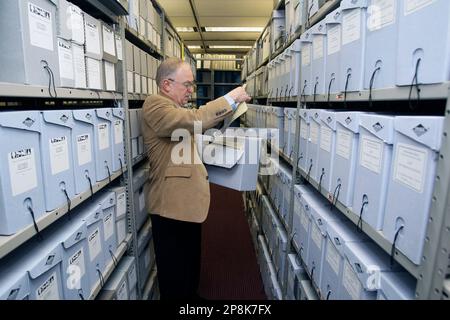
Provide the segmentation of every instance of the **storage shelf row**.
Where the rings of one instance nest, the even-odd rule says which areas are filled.
[[[10,236],[0,236],[0,259],[5,256],[36,235],[36,232],[33,225],[30,226]],[[65,205],[48,213],[40,219],[36,221],[37,226],[39,230],[43,230],[62,217],[67,214],[69,206]],[[113,181],[122,175],[120,171],[111,175],[111,182],[108,178],[93,185],[93,194],[94,194],[106,187]],[[71,199],[71,210],[92,197],[90,190],[76,196],[75,198]],[[127,170],[124,167],[124,172]]]
[[[125,29],[125,36],[127,40],[128,40],[135,45],[148,53],[154,57],[159,59],[163,57],[163,53],[152,43],[150,41],[146,40],[141,36],[139,36],[137,32],[126,26]]]

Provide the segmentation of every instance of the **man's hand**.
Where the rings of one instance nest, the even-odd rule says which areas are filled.
[[[243,87],[239,87],[234,89],[228,93],[228,96],[232,98],[236,103],[247,102],[251,100],[251,98],[248,94]]]

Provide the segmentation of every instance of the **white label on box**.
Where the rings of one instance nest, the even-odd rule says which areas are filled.
[[[125,240],[126,236],[126,231],[127,233],[126,226],[126,219],[121,219],[116,222],[117,236],[118,243],[119,245]]]
[[[133,91],[134,93],[134,79],[133,72],[129,71],[127,71],[127,82],[128,92],[132,93]]]
[[[117,195],[116,206],[116,217],[120,217],[126,214],[126,195],[124,192]]]
[[[302,66],[309,66],[311,63],[311,44],[309,43],[305,44],[304,44],[301,53],[302,51]]]
[[[338,276],[340,267],[341,257],[337,250],[331,241],[329,239],[326,252],[326,260],[335,274],[336,276],[337,274]]]
[[[85,271],[85,263],[84,252],[82,247],[80,247],[68,260],[68,265],[71,266],[78,266],[76,274],[72,274],[69,270],[65,270],[66,274],[71,275],[76,275],[80,278],[84,277]],[[79,279],[77,282],[78,282],[79,285]]]
[[[71,19],[72,39],[75,42],[79,44],[83,44],[83,46],[85,41],[84,32],[84,23],[82,13],[80,9],[74,6],[71,6],[70,11],[71,9],[71,13],[70,15]]]
[[[109,124],[107,123],[100,123],[97,128],[98,130],[98,138],[99,150],[104,150],[110,147],[109,138]]]
[[[330,28],[327,34],[327,45],[328,55],[331,55],[336,53],[340,51],[341,45],[341,26],[342,25],[338,24]]]
[[[67,140],[66,135],[61,137],[55,137],[49,140],[49,155],[50,159],[51,171],[52,175],[55,175],[64,171],[69,170],[70,167],[69,162],[69,152]]]
[[[323,238],[320,230],[316,224],[317,223],[313,223],[312,225],[311,236],[312,239],[315,244],[319,250],[321,249],[322,241]]]
[[[119,144],[123,142],[123,121],[121,120],[117,120],[115,121],[114,122],[114,144]]]
[[[346,259],[344,263],[343,278],[343,285],[346,290],[349,294],[353,300],[359,300],[361,291],[362,290],[360,282],[347,260]]]
[[[332,140],[332,130],[326,126],[324,125],[321,126],[320,146],[321,149],[329,153],[331,152]]]
[[[88,163],[92,162],[92,158],[91,149],[92,151],[90,136],[89,134],[84,134],[76,137],[77,148],[78,160],[78,165],[81,166]]]
[[[118,289],[117,294],[117,300],[128,300],[128,293],[127,282],[125,281],[123,281],[121,285]]]
[[[336,154],[344,158],[345,159],[349,160],[352,152],[352,142],[354,134],[351,132],[347,130],[337,129]]]
[[[105,73],[105,82],[106,88],[104,88],[108,91],[116,91],[116,85],[115,70],[115,66],[114,64],[107,61],[104,61]]]
[[[359,9],[354,9],[349,11],[345,13],[343,17],[342,30],[342,45],[346,45],[351,43],[360,39],[361,35],[361,9],[357,8]]]
[[[75,87],[78,88],[85,88],[87,87],[86,78],[86,69],[84,53],[83,48],[82,46],[74,45],[72,45],[73,55],[74,70],[75,78]]]
[[[28,18],[30,37],[30,41],[31,45],[35,46],[52,51],[54,50],[53,33],[52,17],[50,12],[29,2],[28,5]]]
[[[368,30],[373,31],[381,29],[390,25],[394,23],[396,18],[396,8],[397,0],[373,0],[371,5],[368,9],[368,15],[367,24]]]
[[[300,221],[305,231],[308,232],[309,221],[310,221],[307,216],[305,212],[302,209],[300,212]]]
[[[100,230],[101,229],[97,228],[88,236],[88,240],[89,254],[91,262],[94,261],[94,260],[101,251],[102,250],[100,232]]]
[[[312,121],[310,124],[310,142],[317,145],[318,144],[319,134],[319,126],[316,122]]]
[[[111,214],[107,214],[103,219],[104,233],[105,242],[106,241],[112,236],[114,232],[114,228],[112,212]]]
[[[313,59],[315,60],[323,58],[324,48],[324,36],[322,35],[315,35],[313,39]]]
[[[135,76],[135,83],[134,81],[135,87],[135,93],[136,93],[140,94],[141,92],[141,82],[140,75],[136,73],[134,74]]]
[[[308,139],[308,133],[307,128],[308,130],[307,126],[308,126],[306,122],[302,119],[301,118],[300,130],[300,134],[301,138],[306,139]]]
[[[142,212],[145,208],[145,194],[143,191],[139,193],[139,211]]]
[[[86,21],[85,23],[86,39],[86,52],[94,54],[99,55],[101,54],[100,45],[100,31],[98,27],[98,24],[94,24],[90,22]]]
[[[60,74],[61,78],[73,80],[74,78],[74,66],[72,50],[70,45],[66,45],[63,41],[58,40],[58,50],[59,62]]]
[[[8,153],[9,172],[11,183],[11,188],[12,196],[16,196],[31,190],[37,187],[37,177],[35,157],[35,153],[32,148],[23,149]]]
[[[101,61],[95,60],[96,59],[87,58],[86,60],[87,74],[87,83],[89,88],[94,89],[98,89],[98,90],[102,89],[101,76]]]
[[[36,296],[37,300],[57,300],[61,299],[59,291],[58,278],[56,272],[54,272],[37,288],[36,292]]]
[[[422,9],[435,2],[437,0],[405,0],[404,6],[404,12],[405,16],[413,13]]]
[[[146,95],[148,92],[147,78],[145,76],[141,76],[141,88],[142,94]]]
[[[371,138],[365,135],[361,135],[360,139],[361,139],[360,164],[364,167],[380,175],[382,162],[383,154],[383,142],[376,139]]]
[[[123,51],[122,42],[122,38],[117,35],[116,34],[115,39],[116,44],[117,56],[118,60],[123,60],[123,54],[122,49]]]
[[[103,40],[103,48],[104,52],[113,56],[116,56],[114,32],[110,29],[104,25],[102,26]]]
[[[403,184],[417,192],[422,194],[424,187],[426,170],[427,166],[427,150],[424,148],[418,148],[407,144],[399,143],[396,148],[396,154],[394,162],[394,173],[393,180],[402,184]]]

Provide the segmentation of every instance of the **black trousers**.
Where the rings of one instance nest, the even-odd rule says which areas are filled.
[[[198,297],[197,292],[199,284],[201,261],[201,224],[181,221],[171,219],[151,214],[152,229],[158,280],[161,300],[196,300]]]

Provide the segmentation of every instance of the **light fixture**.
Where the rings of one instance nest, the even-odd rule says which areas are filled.
[[[264,29],[264,27],[206,27],[204,28],[206,32],[262,32]]]
[[[197,45],[188,45],[187,47],[190,49],[201,49],[201,46]]]
[[[194,28],[192,27],[176,27],[177,32],[195,32]]]
[[[211,45],[213,46],[209,46],[209,48],[214,49],[248,49],[252,48],[251,46],[239,45]]]

